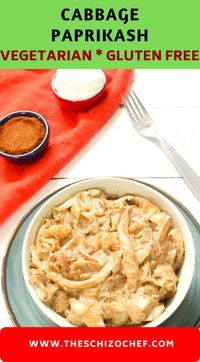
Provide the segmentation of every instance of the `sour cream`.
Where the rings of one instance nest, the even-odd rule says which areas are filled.
[[[102,91],[104,87],[106,82],[106,78],[105,74],[102,70],[98,69],[91,69],[87,70],[83,69],[58,69],[52,81],[52,86],[57,95],[62,98],[67,100],[74,101],[80,101],[89,99],[95,96]]]

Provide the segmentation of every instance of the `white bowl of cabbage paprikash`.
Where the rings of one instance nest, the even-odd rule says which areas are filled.
[[[195,261],[193,238],[186,222],[178,208],[166,197],[148,185],[129,179],[113,177],[87,179],[74,183],[59,191],[49,198],[41,207],[32,220],[25,235],[22,254],[22,267],[26,285],[35,303],[48,318],[59,326],[81,326],[96,327],[119,326],[148,326],[152,327],[160,325],[170,317],[180,305],[188,292],[193,276]]]

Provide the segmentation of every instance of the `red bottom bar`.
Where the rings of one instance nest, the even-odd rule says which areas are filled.
[[[57,362],[59,358],[70,358],[83,360],[87,358],[87,362],[96,358],[105,358],[107,361],[109,358],[124,359],[130,357],[132,361],[160,361],[164,362],[177,361],[197,362],[200,358],[200,334],[198,328],[97,328],[14,328],[5,328],[0,331],[0,357],[4,362],[29,361],[53,361]]]

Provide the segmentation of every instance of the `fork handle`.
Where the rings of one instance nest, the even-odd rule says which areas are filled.
[[[162,149],[163,149],[175,166],[180,175],[181,175],[188,186],[197,199],[200,201],[200,180],[197,174],[196,173],[185,160],[165,139],[161,139],[160,141],[160,145]]]

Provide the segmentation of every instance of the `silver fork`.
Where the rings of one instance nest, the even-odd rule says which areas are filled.
[[[139,134],[149,139],[159,145],[162,149],[167,155],[173,163],[177,170],[198,200],[200,200],[200,181],[197,174],[195,172],[179,153],[171,146],[163,136],[159,133],[153,120],[137,96],[134,91],[130,91],[126,96],[127,97],[122,98],[124,104],[127,110],[132,122],[134,127]]]

